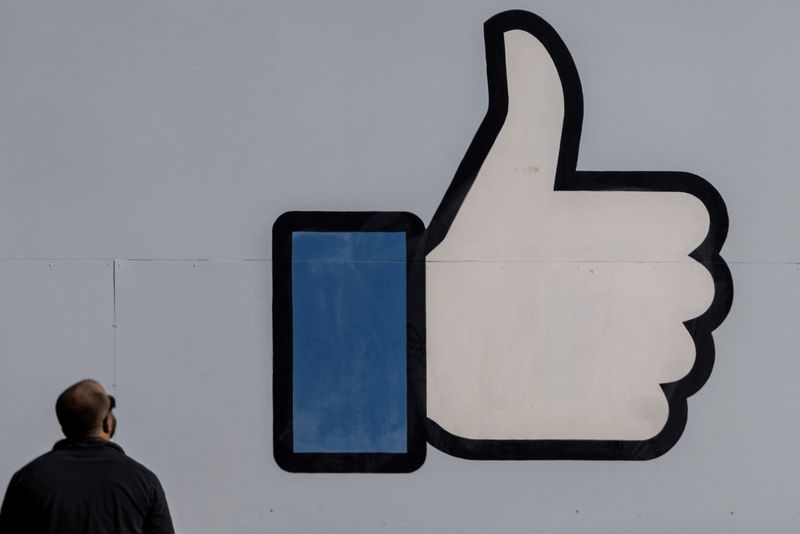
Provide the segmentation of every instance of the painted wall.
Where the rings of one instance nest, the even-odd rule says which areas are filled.
[[[0,432],[0,482],[60,438],[52,407],[58,391],[81,377],[92,376],[110,385],[119,402],[119,444],[161,476],[180,532],[712,532],[795,532],[800,525],[800,469],[793,451],[800,435],[797,303],[800,299],[800,166],[794,157],[800,132],[797,6],[790,2],[454,2],[187,2],[1,2],[0,7]],[[716,332],[717,359],[711,379],[689,402],[689,422],[682,438],[668,454],[651,462],[470,462],[429,449],[424,467],[410,475],[299,475],[282,472],[272,459],[270,230],[278,214],[294,209],[412,211],[428,223],[486,109],[482,22],[507,8],[525,8],[547,18],[567,43],[582,78],[585,114],[579,169],[692,171],[711,181],[727,202],[731,227],[723,253],[733,273],[736,295],[729,317]]]

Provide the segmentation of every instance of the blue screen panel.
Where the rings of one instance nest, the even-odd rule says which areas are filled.
[[[292,237],[293,410],[293,452],[324,453],[403,453],[407,451],[407,348],[406,287],[406,234],[402,232],[293,232]]]

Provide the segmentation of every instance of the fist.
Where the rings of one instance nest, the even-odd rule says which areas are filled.
[[[677,172],[576,172],[582,113],[582,94],[576,68],[563,42],[546,22],[526,12],[505,12],[490,19],[485,28],[490,107],[426,233],[427,440],[447,453],[469,458],[510,459],[560,458],[645,459],[661,455],[678,440],[686,422],[686,398],[700,388],[710,373],[714,356],[712,334],[731,306],[732,285],[728,269],[718,254],[728,230],[725,204],[712,186],[698,176]]]

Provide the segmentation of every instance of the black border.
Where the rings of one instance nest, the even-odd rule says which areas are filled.
[[[689,255],[708,269],[715,283],[715,294],[709,309],[698,317],[684,323],[694,341],[696,349],[695,364],[687,376],[678,381],[661,385],[669,404],[669,417],[663,429],[651,439],[640,441],[614,440],[482,440],[459,437],[448,432],[432,420],[427,420],[428,441],[437,448],[451,455],[469,459],[517,460],[542,459],[647,460],[663,455],[678,441],[685,427],[687,416],[687,398],[699,390],[710,376],[715,356],[712,332],[725,318],[732,304],[733,286],[730,271],[719,253],[727,235],[728,221],[726,206],[716,189],[698,175],[682,172],[601,172],[576,170],[583,114],[582,90],[576,67],[566,46],[553,28],[541,18],[529,12],[515,10],[501,13],[489,19],[484,25],[489,97],[488,110],[426,232],[426,252],[432,251],[445,237],[462,203],[473,183],[506,118],[508,101],[504,41],[504,32],[522,29],[537,38],[545,47],[553,59],[563,86],[565,111],[554,189],[561,191],[659,191],[686,192],[701,200],[710,215],[710,227],[706,239]]]
[[[426,415],[425,364],[425,276],[421,242],[425,225],[413,214],[402,212],[296,212],[283,213],[273,225],[273,419],[273,456],[280,467],[289,472],[367,472],[382,473],[414,471],[422,465],[426,457],[425,426]],[[406,233],[407,259],[407,285],[408,385],[407,389],[408,449],[406,453],[297,453],[293,452],[292,378],[293,348],[291,271],[292,251],[292,233],[298,231],[330,232],[341,231],[378,232],[393,231]]]

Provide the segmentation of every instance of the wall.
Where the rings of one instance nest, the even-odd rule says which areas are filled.
[[[0,481],[60,438],[52,407],[60,389],[89,375],[108,384],[119,401],[119,444],[159,474],[167,492],[179,532],[730,532],[795,532],[800,524],[800,471],[794,448],[800,436],[796,305],[800,296],[800,185],[795,145],[800,136],[797,5],[791,2],[479,1],[417,2],[36,2],[0,2],[0,397]],[[730,316],[716,332],[717,361],[708,384],[689,401],[689,422],[682,439],[667,455],[649,462],[469,462],[430,449],[425,466],[411,475],[295,475],[282,472],[272,460],[271,405],[270,228],[277,215],[291,209],[410,210],[428,222],[486,109],[482,22],[495,12],[521,7],[540,14],[558,30],[574,56],[586,93],[584,131],[579,169],[688,170],[711,180],[727,202],[731,224],[723,254],[732,269],[736,293]]]

